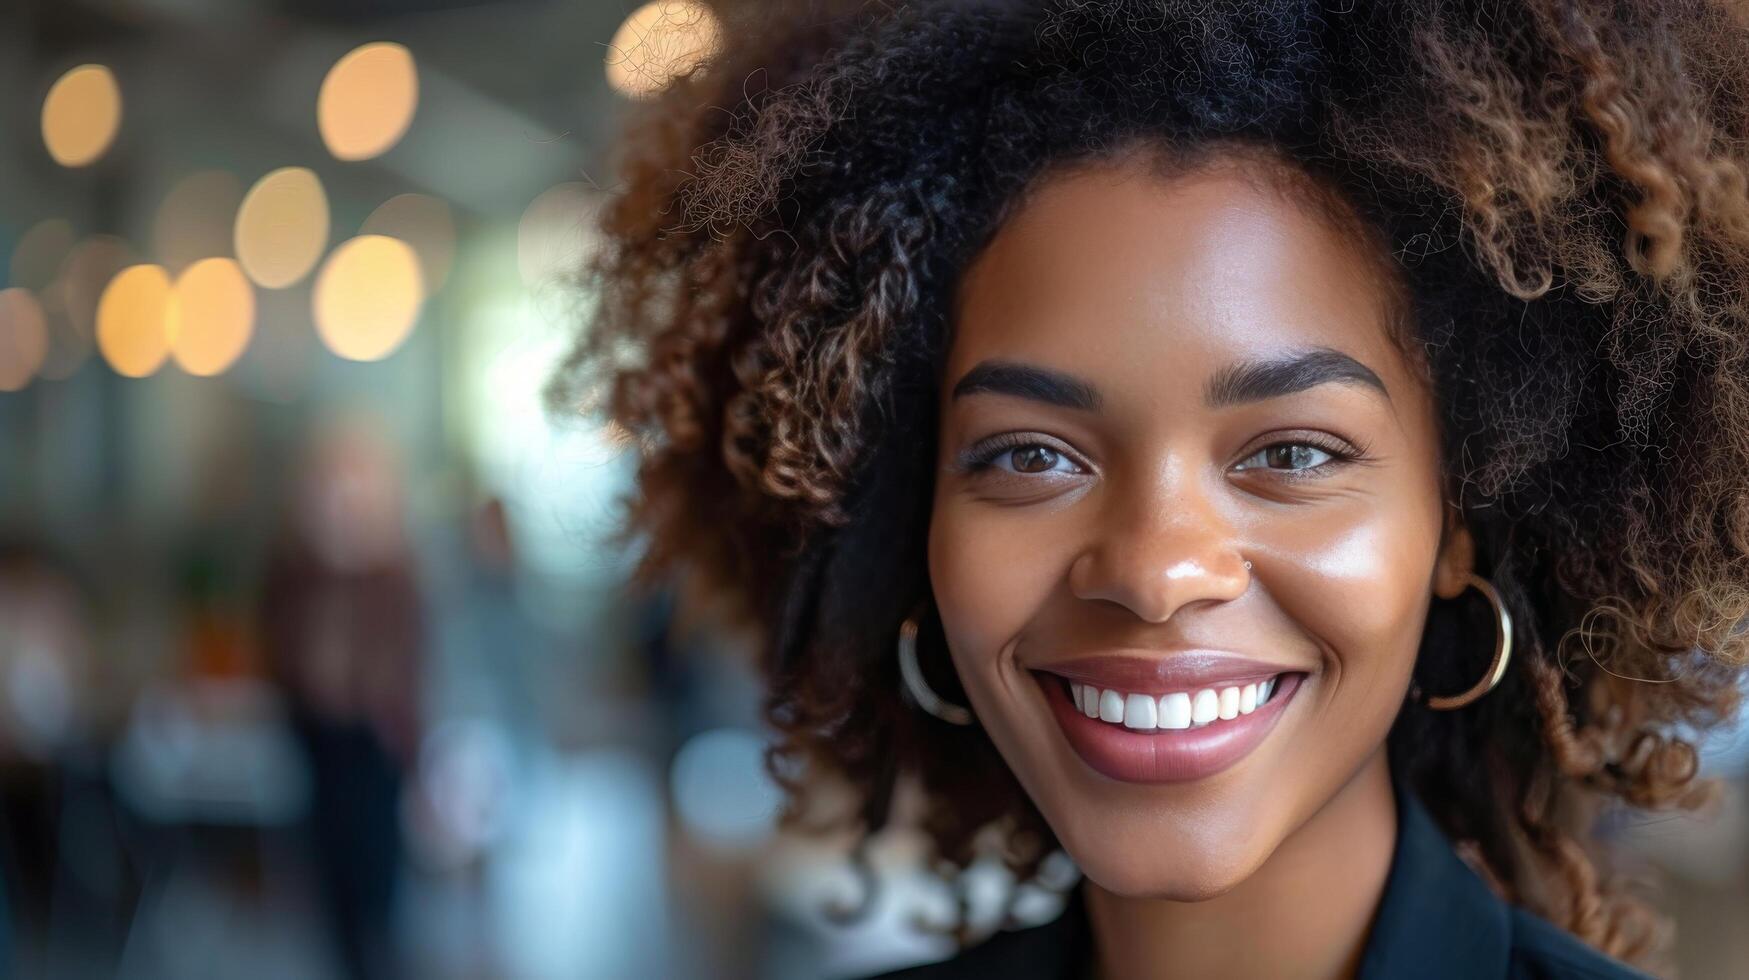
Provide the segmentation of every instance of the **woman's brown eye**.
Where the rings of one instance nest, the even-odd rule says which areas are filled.
[[[1240,463],[1239,469],[1263,468],[1294,471],[1312,469],[1336,458],[1335,454],[1316,446],[1304,443],[1279,443],[1263,448]],[[1253,463],[1261,460],[1260,464]]]
[[[1006,437],[988,440],[972,447],[962,456],[959,464],[963,472],[970,474],[997,471],[1016,476],[1038,476],[1050,474],[1075,475],[1087,473],[1088,469],[1067,452],[1039,442],[1022,442]]]
[[[1044,472],[1054,468],[1059,458],[1059,454],[1045,446],[1039,445],[1015,447],[1010,456],[1010,460],[1015,470],[1024,473]]]
[[[1299,469],[1316,465],[1315,457],[1320,452],[1312,447],[1302,445],[1272,446],[1266,458],[1270,466],[1277,468]]]

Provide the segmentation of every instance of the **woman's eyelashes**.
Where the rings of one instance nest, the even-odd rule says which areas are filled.
[[[1066,449],[1045,441],[1035,434],[1019,433],[1006,433],[978,442],[960,455],[959,464],[962,472],[976,473],[994,470],[1011,476],[1030,477],[1049,475],[1079,475],[1092,471]]]
[[[961,472],[972,474],[994,471],[1012,477],[1070,476],[1090,473],[1093,469],[1071,451],[1034,433],[1005,433],[980,441],[961,453],[957,460]],[[1235,471],[1266,471],[1297,479],[1313,478],[1367,458],[1365,449],[1308,435],[1290,440],[1281,440],[1262,447],[1232,466]]]
[[[1367,459],[1365,450],[1311,436],[1305,436],[1295,439],[1278,441],[1263,447],[1235,464],[1234,470],[1260,470],[1276,471],[1295,478],[1315,477],[1335,470],[1347,464]]]

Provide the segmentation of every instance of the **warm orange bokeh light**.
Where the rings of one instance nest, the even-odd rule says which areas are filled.
[[[167,331],[172,355],[184,371],[197,376],[214,376],[228,369],[246,349],[253,331],[256,309],[253,289],[236,262],[228,258],[217,257],[200,260],[189,266],[176,280],[167,317]]]
[[[382,235],[360,235],[335,248],[318,275],[313,296],[313,314],[319,336],[332,352],[350,360],[369,361],[383,358],[396,349],[412,331],[425,295],[418,258],[412,248],[402,241]]]
[[[171,282],[163,267],[151,264],[129,266],[114,277],[104,291],[97,310],[97,345],[105,359],[117,373],[130,377],[145,377],[156,371],[168,356],[167,316],[171,295]]]
[[[330,221],[327,198],[317,175],[305,167],[283,167],[264,176],[249,190],[237,212],[234,230],[235,256],[249,277],[264,288],[286,288],[304,278],[317,263],[329,237]]]
[[[388,151],[402,138],[412,121],[418,103],[418,75],[413,58],[406,46],[391,42],[377,42],[358,47],[338,60],[327,74],[319,91],[317,106],[318,129],[327,148],[338,159],[348,161],[369,159]]]
[[[720,42],[720,30],[716,17],[707,5],[696,0],[652,0],[636,10],[624,21],[609,43],[605,66],[607,80],[617,91],[634,98],[648,97],[662,90],[676,77],[684,74],[714,55]]]
[[[111,70],[103,65],[87,64],[72,69],[60,77],[50,89],[43,102],[41,126],[44,143],[52,158],[63,167],[81,167],[93,163],[109,148],[119,130],[122,108],[119,87]]]

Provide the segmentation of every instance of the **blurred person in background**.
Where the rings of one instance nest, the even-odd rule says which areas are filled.
[[[603,300],[551,395],[571,407],[605,387],[608,411],[645,449],[627,526],[646,537],[640,582],[686,573],[761,635],[774,773],[791,793],[790,825],[847,827],[865,839],[890,827],[900,790],[918,787],[929,862],[959,885],[975,860],[995,856],[1024,884],[1060,849],[1084,872],[1055,922],[999,934],[956,920],[957,954],[912,976],[1630,977],[1664,967],[1669,925],[1611,869],[1599,813],[1704,806],[1694,739],[1740,711],[1749,591],[1749,263],[1749,28],[1724,4],[1274,2],[1236,5],[1127,0],[946,0],[858,7],[848,16],[751,11],[707,65],[652,100],[621,136],[623,183],[601,214],[606,245],[586,271]],[[852,806],[822,810],[845,787]]]
[[[93,957],[120,940],[115,912],[130,905],[137,886],[115,859],[114,812],[101,767],[101,691],[93,660],[93,601],[86,579],[54,551],[26,538],[0,544],[0,797],[0,965],[26,971],[52,954],[51,944],[81,946]]]
[[[419,746],[419,670],[428,628],[404,523],[404,489],[392,445],[369,424],[347,418],[314,436],[298,473],[286,524],[268,559],[259,609],[260,640],[269,672],[285,696],[293,729],[308,757],[313,782],[308,828],[323,892],[348,977],[373,978],[399,975],[391,930],[401,858],[400,787]]]

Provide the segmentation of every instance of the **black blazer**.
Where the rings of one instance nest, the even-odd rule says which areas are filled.
[[[1357,980],[1396,978],[1444,980],[1579,978],[1583,980],[1643,980],[1647,974],[1601,953],[1535,914],[1501,900],[1458,856],[1417,797],[1400,782],[1395,785],[1400,829],[1378,914],[1364,950]],[[1017,930],[1003,931],[945,961],[883,973],[871,980],[950,980],[954,978],[1040,978],[1044,980],[1075,980],[1092,954],[1090,928],[1085,915],[1082,883],[1071,890],[1062,914],[1048,923]]]

